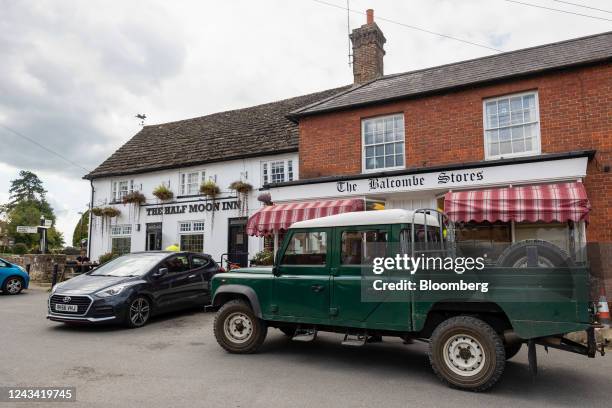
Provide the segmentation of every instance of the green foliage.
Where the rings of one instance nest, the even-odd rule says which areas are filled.
[[[253,265],[266,266],[273,265],[274,259],[274,257],[272,251],[267,250],[263,250],[259,252],[255,254],[255,255],[251,260],[251,264]]]
[[[82,239],[87,239],[89,231],[89,209],[83,213],[81,217],[77,223],[74,229],[73,235],[72,246],[76,248],[80,248],[80,244]]]
[[[173,198],[173,193],[168,187],[163,184],[161,184],[153,190],[153,195],[159,199],[160,200],[165,201],[169,200]]]
[[[208,180],[201,184],[200,188],[200,192],[205,195],[213,199],[220,194],[220,189],[217,185],[213,180]]]
[[[40,219],[42,214],[47,219],[55,221],[55,217],[52,210],[46,201],[41,202],[36,200],[17,202],[8,214],[8,235],[14,239],[16,243],[24,243],[28,248],[32,248],[39,243],[39,234],[22,234],[16,232],[17,226],[35,226],[40,225]],[[64,243],[63,235],[53,227],[47,230],[47,239],[49,248],[55,248],[62,247]]]
[[[16,231],[17,226],[39,226],[42,215],[45,219],[55,221],[56,218],[52,208],[45,198],[46,191],[43,187],[42,182],[34,172],[26,171],[20,171],[19,177],[11,182],[11,186],[9,190],[10,198],[9,203],[3,206],[7,222],[8,237],[13,238],[16,244],[22,243],[28,248],[32,248],[38,245],[40,236],[37,234],[17,234]],[[47,230],[47,238],[49,249],[63,247],[64,241],[62,234],[53,227]]]
[[[28,247],[26,244],[22,243],[18,243],[14,245],[13,249],[13,253],[22,255],[28,253],[29,248]]]
[[[9,211],[17,204],[21,202],[32,201],[45,202],[45,197],[46,191],[43,187],[42,182],[35,173],[23,170],[19,172],[19,178],[11,181],[11,187],[9,188],[10,200],[7,206]]]
[[[128,194],[122,199],[123,204],[136,204],[140,205],[146,203],[146,198],[143,194],[138,191],[134,191],[134,192]]]
[[[253,186],[250,184],[239,180],[233,182],[229,185],[229,189],[234,190],[238,193],[243,194],[248,194],[251,190],[252,192]]]
[[[99,256],[99,264],[101,265],[119,256],[118,254],[114,254],[109,252]]]

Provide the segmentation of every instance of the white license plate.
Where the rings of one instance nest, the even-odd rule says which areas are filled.
[[[69,312],[77,312],[78,310],[78,306],[76,305],[61,304],[57,304],[55,305],[55,309],[56,311]]]

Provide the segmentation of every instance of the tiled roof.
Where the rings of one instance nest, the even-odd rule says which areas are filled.
[[[301,116],[398,99],[450,89],[516,77],[524,76],[567,67],[612,60],[612,31],[600,34],[489,56],[421,70],[385,76],[358,87],[352,88],[338,95],[296,110],[290,116],[295,119]]]
[[[247,108],[222,112],[200,117],[156,125],[146,126],[100,165],[85,177],[89,179],[174,168],[239,158],[294,151],[298,151],[298,125],[285,117],[292,111],[298,108],[326,98],[350,88],[346,86]]]

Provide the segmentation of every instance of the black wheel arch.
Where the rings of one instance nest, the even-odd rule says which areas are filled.
[[[429,338],[437,326],[444,321],[452,317],[464,315],[476,317],[488,323],[497,333],[502,334],[508,330],[514,330],[509,318],[500,306],[492,302],[438,302],[433,305],[428,312],[426,320],[419,334],[422,337]]]
[[[212,301],[213,307],[219,307],[231,300],[238,299],[246,300],[256,316],[261,319],[262,315],[260,304],[256,293],[254,289],[246,285],[230,284],[228,285],[224,285],[218,288],[214,294]]]

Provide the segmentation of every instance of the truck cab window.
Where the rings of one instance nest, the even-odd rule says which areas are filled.
[[[372,264],[374,258],[386,256],[387,238],[387,231],[371,230],[369,231],[345,231],[342,233],[341,246],[341,265],[367,265]]]
[[[286,265],[326,265],[327,245],[326,232],[316,232],[297,232],[292,235],[286,249],[282,259],[281,264]]]

